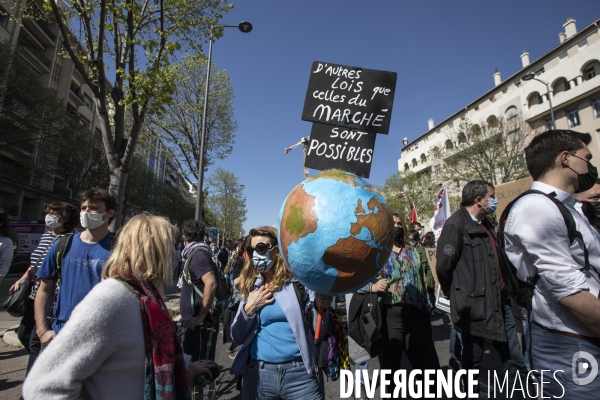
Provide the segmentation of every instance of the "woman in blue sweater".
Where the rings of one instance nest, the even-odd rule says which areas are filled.
[[[308,328],[304,322],[304,311],[301,307],[292,273],[288,270],[278,249],[277,232],[275,228],[266,226],[250,230],[251,242],[247,249],[248,257],[240,278],[240,291],[243,297],[231,328],[232,339],[236,343],[242,343],[231,370],[231,374],[243,374],[242,399],[323,399],[324,395],[320,388],[316,371],[316,351],[313,338],[314,321]],[[328,308],[332,298],[324,295],[316,294],[316,304]],[[328,317],[327,312],[323,319],[321,335],[324,336]],[[315,296],[312,291],[305,289],[312,301]]]

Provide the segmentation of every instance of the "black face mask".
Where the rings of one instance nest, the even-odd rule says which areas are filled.
[[[598,178],[598,172],[596,167],[592,165],[589,161],[580,157],[573,155],[575,157],[587,162],[588,166],[588,173],[580,174],[576,171],[569,167],[572,171],[576,173],[578,178],[578,187],[575,191],[575,193],[581,193],[586,191],[592,188],[595,184]]]
[[[398,227],[394,227],[394,242],[398,242],[403,243],[404,241],[404,233],[403,228]]]

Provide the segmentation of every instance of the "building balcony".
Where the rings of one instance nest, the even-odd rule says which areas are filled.
[[[21,137],[15,137],[9,134],[2,134],[0,137],[0,149],[17,149],[27,153],[28,155],[32,155],[35,151],[35,140]]]
[[[73,83],[71,83],[70,88],[70,93],[74,99],[78,101],[83,105],[85,105],[84,95],[81,88],[76,85]]]
[[[30,46],[27,42],[22,39],[18,39],[17,45],[22,49],[22,56],[35,66],[38,72],[40,67],[47,72],[50,72],[51,60],[47,58],[43,51],[37,50]]]
[[[27,13],[33,17],[29,18],[23,18],[23,23],[41,43],[48,47],[54,46],[57,38],[57,36],[48,24],[51,20],[48,14],[34,1],[31,1],[27,6]]]

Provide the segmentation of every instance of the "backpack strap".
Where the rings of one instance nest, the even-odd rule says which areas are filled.
[[[47,317],[52,322],[57,320],[56,316],[54,312],[57,302],[59,292],[62,281],[61,279],[62,273],[62,264],[64,260],[67,250],[67,248],[73,237],[75,233],[71,233],[59,237],[55,239],[57,248],[56,251],[56,265],[52,275],[52,279],[56,282],[56,287],[54,292],[54,296],[50,316]]]
[[[202,246],[197,246],[199,247],[194,248],[186,260],[183,273],[184,279],[188,285],[190,285],[193,289],[190,295],[191,297],[191,301],[192,315],[195,311],[195,299],[194,292],[198,294],[203,300],[204,296],[203,293],[193,282],[192,277],[192,273],[189,268],[193,255],[198,251],[202,251],[206,253],[211,263],[217,284],[220,285],[218,277],[216,274],[220,272],[216,266],[214,261],[212,257],[212,252]],[[223,307],[227,304],[229,299],[221,301],[215,301],[214,306],[219,306]],[[217,287],[217,291],[219,290]]]

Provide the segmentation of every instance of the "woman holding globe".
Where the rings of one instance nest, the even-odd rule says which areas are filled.
[[[316,305],[328,308],[332,297],[316,294],[308,289],[301,289],[286,266],[278,248],[277,232],[275,228],[268,226],[250,229],[250,244],[247,248],[248,258],[241,273],[239,287],[242,298],[239,308],[231,328],[231,335],[234,343],[242,343],[231,369],[231,374],[243,374],[243,384],[242,389],[243,399],[323,399],[324,395],[320,388],[315,368],[317,355],[313,339],[314,321],[310,326],[306,326],[300,292],[305,292],[311,300],[315,299]],[[328,326],[326,313],[322,327]],[[321,329],[321,336],[325,335],[325,329]]]
[[[360,289],[359,293],[369,292],[380,293],[383,299],[382,316],[382,339],[381,350],[378,356],[381,369],[399,370],[401,366],[402,352],[405,351],[413,369],[439,369],[440,365],[433,341],[430,314],[432,307],[426,288],[426,281],[425,272],[420,262],[418,253],[407,243],[406,226],[403,218],[398,213],[393,213],[393,232],[394,242],[391,256],[372,282]]]

